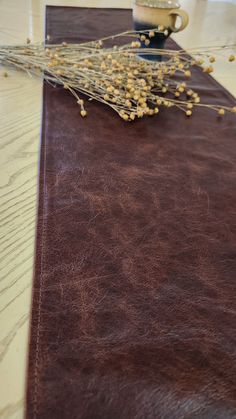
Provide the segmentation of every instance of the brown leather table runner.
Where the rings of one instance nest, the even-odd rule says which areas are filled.
[[[236,418],[236,122],[235,116],[230,114],[220,121],[213,111],[199,110],[188,120],[179,109],[163,109],[157,117],[126,123],[103,105],[92,102],[87,105],[88,117],[81,120],[77,103],[68,92],[45,84],[40,174],[38,219],[27,403],[27,419],[127,419]],[[47,30],[52,42],[89,40],[131,28],[131,11],[119,10],[48,7],[47,12]],[[200,93],[203,101],[233,104],[233,98],[209,76],[195,68],[192,84]]]

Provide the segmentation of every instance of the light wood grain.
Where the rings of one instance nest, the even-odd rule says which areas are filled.
[[[28,335],[29,310],[31,301],[32,271],[34,247],[36,203],[37,169],[39,142],[41,103],[41,82],[28,78],[10,71],[10,76],[6,83],[1,80],[0,121],[1,130],[0,151],[0,277],[0,418],[13,418],[22,417],[22,409],[23,403]]]
[[[10,70],[8,79],[3,77],[3,69],[0,67],[0,419],[23,419],[24,412],[25,387],[32,285],[32,273],[34,249],[35,226],[37,195],[37,182],[42,100],[42,82],[15,71]],[[184,0],[181,5],[190,12],[190,27],[184,32],[174,37],[184,47],[225,42],[231,43],[236,41],[233,17],[236,12],[235,2],[219,3],[202,0]],[[1,0],[0,5],[0,44],[24,42],[28,36],[34,41],[43,40],[45,0]],[[235,66],[230,66],[223,61],[217,64],[216,77],[230,90],[236,95]],[[83,6],[111,7],[109,0],[79,1],[56,0],[49,3]],[[113,1],[112,7],[131,7],[131,0]]]

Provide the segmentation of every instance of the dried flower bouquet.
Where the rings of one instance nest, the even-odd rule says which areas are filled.
[[[169,108],[175,106],[181,109],[188,118],[192,115],[194,108],[199,106],[215,110],[222,117],[226,111],[236,113],[236,106],[232,107],[214,105],[202,103],[199,94],[188,86],[188,80],[191,76],[191,68],[196,65],[202,66],[202,72],[210,73],[214,71],[213,65],[218,54],[235,46],[221,46],[202,48],[193,48],[186,51],[182,50],[152,49],[148,48],[150,40],[157,32],[165,32],[164,28],[160,27],[155,30],[140,33],[129,31],[91,42],[76,44],[63,43],[56,45],[33,44],[27,39],[27,44],[18,46],[0,46],[0,64],[14,66],[31,74],[42,76],[50,83],[61,85],[72,93],[80,107],[80,113],[83,118],[87,115],[84,99],[84,95],[91,100],[96,100],[110,106],[124,121],[133,121],[137,118],[141,118],[147,115],[151,116],[157,114],[161,106]],[[140,58],[140,53],[143,57],[150,54],[164,57],[162,61],[150,61]],[[235,55],[228,55],[228,61],[232,63],[235,59]],[[141,42],[145,43],[146,48],[141,48]],[[129,42],[121,42],[129,37]],[[9,74],[4,72],[5,77]]]

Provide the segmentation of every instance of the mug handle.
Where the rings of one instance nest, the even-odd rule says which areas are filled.
[[[170,28],[173,32],[177,32],[181,31],[188,25],[189,21],[189,17],[187,13],[183,10],[172,10],[174,11],[170,11],[169,15],[175,15],[180,17],[182,22],[179,28],[177,28],[174,26],[170,27]]]

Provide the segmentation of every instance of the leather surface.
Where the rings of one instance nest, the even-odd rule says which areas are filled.
[[[91,102],[87,105],[88,117],[81,120],[76,100],[66,91],[45,84],[39,191],[39,204],[29,366],[27,405],[27,419],[127,419],[236,418],[236,218],[236,117],[231,114],[220,120],[214,112],[200,109],[188,120],[179,109],[161,110],[159,115],[127,124],[102,104]],[[69,41],[76,42],[114,33],[131,27],[131,12],[123,10],[81,9],[48,7],[47,12],[47,30],[52,42]],[[209,76],[195,68],[191,85],[197,88],[205,102],[234,104],[232,97]]]

